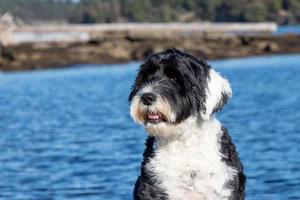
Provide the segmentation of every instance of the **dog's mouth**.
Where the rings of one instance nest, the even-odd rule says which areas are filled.
[[[151,123],[156,124],[162,122],[166,122],[166,118],[165,117],[162,113],[155,111],[147,111],[146,114],[145,118],[147,123]]]

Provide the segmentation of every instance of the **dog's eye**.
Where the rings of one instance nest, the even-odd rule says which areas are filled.
[[[176,82],[177,80],[178,79],[174,76],[170,76],[169,79],[171,82]]]

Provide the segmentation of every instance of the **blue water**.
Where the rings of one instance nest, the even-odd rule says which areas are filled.
[[[290,25],[285,25],[287,26],[279,26],[277,32],[276,31],[275,35],[292,34],[300,35],[300,25],[295,25],[297,26],[293,25],[294,26]]]
[[[0,199],[11,200],[20,199],[40,200],[65,199],[130,200],[133,186],[138,173],[146,135],[142,128],[133,123],[128,112],[127,96],[135,75],[138,63],[131,63],[125,65],[103,66],[82,66],[78,68],[14,73],[0,73]],[[247,188],[247,199],[253,200],[262,199],[278,200],[289,199],[300,199],[300,55],[257,57],[209,62],[231,81],[234,94],[230,103],[218,116],[229,130],[238,149],[248,177]]]

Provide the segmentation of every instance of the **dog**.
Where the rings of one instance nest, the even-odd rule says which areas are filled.
[[[172,48],[149,56],[139,69],[133,86],[129,95],[130,114],[135,122],[144,126],[148,136],[141,166],[141,173],[136,182],[133,194],[135,200],[216,200],[220,199],[241,200],[245,198],[245,186],[246,178],[243,171],[243,167],[235,147],[227,131],[215,117],[214,113],[220,111],[230,98],[232,94],[231,87],[227,80],[223,78],[203,60],[198,59],[187,53]]]

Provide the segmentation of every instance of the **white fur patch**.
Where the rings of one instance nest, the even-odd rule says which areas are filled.
[[[177,132],[176,137],[157,137],[157,143],[155,151],[155,155],[146,166],[146,170],[152,171],[156,176],[157,182],[161,187],[165,189],[167,194],[171,200],[188,200],[205,199],[209,200],[224,199],[229,199],[232,191],[224,186],[229,179],[230,181],[237,172],[222,161],[222,157],[218,140],[222,132],[220,123],[214,118],[208,121],[200,121],[193,117],[192,117],[180,124],[174,130]]]
[[[206,112],[201,115],[203,119],[208,120],[213,112],[213,111],[217,104],[221,101],[222,95],[222,93],[224,93],[229,97],[231,97],[232,93],[232,91],[229,82],[225,79],[220,76],[215,70],[211,69],[210,70],[209,74],[210,73],[209,77],[211,77],[207,79],[208,85],[206,92],[207,97],[205,102]]]
[[[188,130],[193,125],[197,118],[191,117],[184,122],[186,123],[172,124],[168,123],[150,124],[145,124],[145,128],[148,133],[153,136],[156,136],[162,139],[171,140],[180,138],[184,132],[181,130]]]

